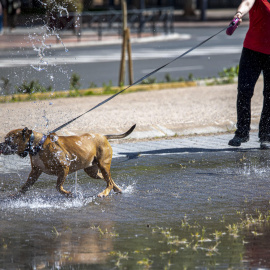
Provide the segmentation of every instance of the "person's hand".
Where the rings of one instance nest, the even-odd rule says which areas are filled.
[[[242,16],[243,16],[242,12],[238,11],[237,12],[235,15],[233,19],[234,19],[238,18],[239,20],[239,25],[242,21]]]

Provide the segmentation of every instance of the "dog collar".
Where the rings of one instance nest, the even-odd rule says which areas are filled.
[[[34,150],[32,153],[29,153],[34,156],[35,155],[41,150],[44,143],[47,137],[47,135],[43,135],[42,139],[40,141],[37,146],[31,148]]]
[[[37,145],[38,146],[33,146],[35,137],[33,131],[30,136],[30,138],[26,148],[23,153],[20,154],[21,157],[25,157],[29,154],[28,153],[32,156],[33,156],[37,155],[40,150],[41,150],[44,143],[47,137],[47,135],[43,135],[42,139],[40,141]]]

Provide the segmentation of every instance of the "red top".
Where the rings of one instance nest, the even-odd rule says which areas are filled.
[[[270,55],[270,1],[266,0],[256,0],[254,4],[249,13],[250,25],[244,41],[244,47],[255,51]]]

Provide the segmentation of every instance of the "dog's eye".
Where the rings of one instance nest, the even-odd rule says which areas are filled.
[[[10,137],[5,139],[5,143],[8,145],[11,145],[13,141],[13,138]]]

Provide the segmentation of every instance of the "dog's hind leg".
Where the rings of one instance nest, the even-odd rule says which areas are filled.
[[[72,193],[70,191],[66,191],[63,187],[63,185],[65,181],[69,171],[69,169],[70,168],[66,167],[58,174],[57,184],[56,187],[57,191],[64,195],[66,195],[68,197],[72,197]]]
[[[119,193],[123,192],[122,191],[115,183],[111,177],[110,168],[111,162],[99,162],[98,165],[100,169],[105,181],[107,182],[107,186],[105,190],[97,195],[99,196],[97,197],[104,197],[108,196],[111,190],[113,189],[115,192]]]
[[[91,178],[96,179],[104,179],[104,178],[100,170],[99,169],[98,165],[97,165],[96,161],[94,161],[92,166],[85,168],[84,170]]]

